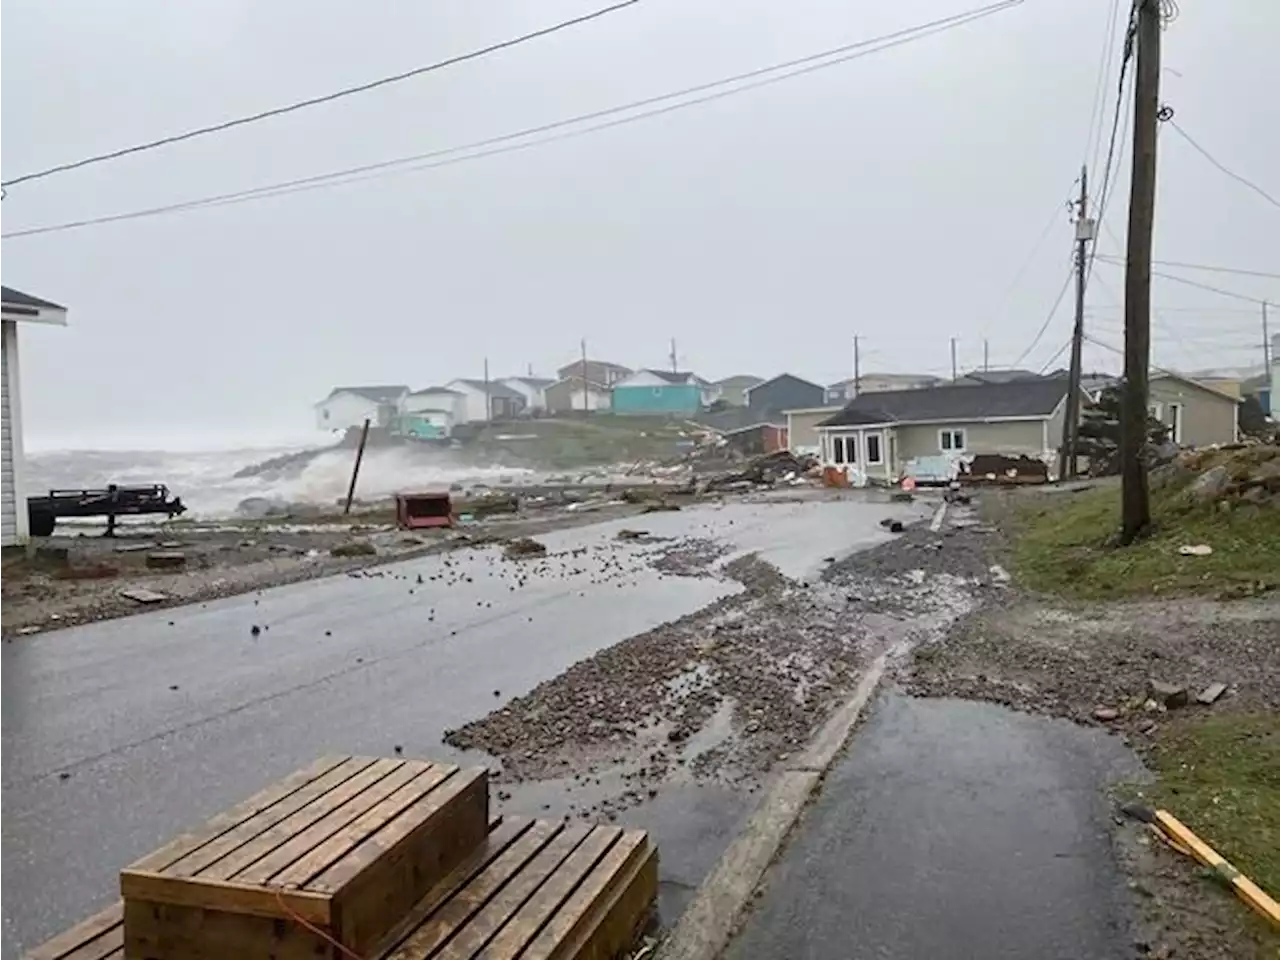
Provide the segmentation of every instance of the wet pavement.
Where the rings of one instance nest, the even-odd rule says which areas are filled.
[[[662,575],[648,565],[658,545],[615,541],[622,527],[642,528],[657,536],[710,538],[731,543],[735,554],[755,551],[793,577],[815,577],[829,557],[884,541],[881,517],[919,515],[922,508],[852,500],[729,504],[617,521],[540,536],[551,552],[548,558],[506,562],[497,547],[426,557],[369,571],[21,639],[3,648],[3,790],[4,956],[38,942],[114,898],[117,869],[168,839],[323,753],[364,753],[472,760],[441,744],[442,731],[483,715],[601,648],[696,610],[738,588],[723,580]],[[627,820],[653,828],[663,852],[664,880],[672,890],[696,884],[727,842],[751,799],[710,788],[656,797]],[[507,809],[543,810],[545,797],[515,798]]]
[[[1019,714],[998,706],[951,700],[917,700],[886,691],[827,778],[816,801],[798,825],[782,857],[767,874],[764,892],[727,955],[730,960],[951,957],[990,960],[1129,957],[1134,952],[1125,918],[1126,887],[1113,861],[1104,788],[1116,779],[1139,776],[1141,767],[1118,739],[1067,722]]]

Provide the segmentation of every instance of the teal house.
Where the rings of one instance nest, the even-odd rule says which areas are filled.
[[[696,413],[713,402],[714,387],[692,373],[643,369],[631,374],[615,383],[612,389],[612,409],[615,414],[676,415],[688,415]]]

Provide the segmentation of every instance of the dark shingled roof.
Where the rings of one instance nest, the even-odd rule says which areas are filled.
[[[19,306],[65,310],[63,306],[22,292],[3,285],[0,289],[0,297],[4,303]]]
[[[1051,416],[1066,394],[1068,384],[1066,378],[1039,378],[992,384],[957,385],[865,394],[851,401],[836,415],[818,426],[851,426],[886,423],[921,423],[968,420],[976,421]]]
[[[487,382],[482,379],[459,378],[456,382],[465,384],[476,390],[487,393],[490,398],[501,398],[524,401],[526,399],[523,394],[500,382],[492,380]]]

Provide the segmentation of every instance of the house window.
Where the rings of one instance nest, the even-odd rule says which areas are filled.
[[[1149,416],[1158,421],[1163,421],[1163,404],[1158,402],[1153,402],[1148,405],[1148,410]]]
[[[832,459],[834,464],[842,465],[846,462],[845,457],[845,442],[843,437],[838,436],[832,438]]]
[[[878,433],[870,433],[866,435],[866,461],[868,465],[878,465],[883,463],[882,448],[882,434]]]
[[[965,431],[962,429],[948,429],[940,431],[939,445],[941,450],[945,452],[961,452],[965,450]]]
[[[1180,403],[1170,403],[1168,408],[1170,420],[1170,435],[1173,442],[1178,444],[1182,444],[1183,422],[1183,405]]]

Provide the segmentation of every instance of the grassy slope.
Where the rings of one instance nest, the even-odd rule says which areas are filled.
[[[1122,548],[1112,544],[1119,521],[1119,485],[1113,484],[1075,494],[1063,493],[1035,497],[1016,513],[1012,564],[1022,582],[1032,589],[1072,598],[1092,600],[1190,593],[1237,596],[1280,587],[1280,507],[1236,506],[1229,510],[1197,503],[1186,493],[1195,476],[1190,474],[1152,489],[1152,535],[1138,544]],[[1147,758],[1159,780],[1147,792],[1153,802],[1170,810],[1274,897],[1280,894],[1280,717],[1273,713],[1233,713],[1227,708],[1208,714],[1190,714],[1162,726]],[[1272,453],[1264,450],[1213,456],[1200,466],[1202,470],[1226,461],[1233,472]],[[1214,548],[1212,556],[1183,558],[1177,551],[1181,545],[1204,543]],[[1280,934],[1261,933],[1265,943],[1280,945]]]
[[[1280,587],[1280,509],[1244,506],[1224,512],[1210,505],[1193,504],[1183,482],[1152,490],[1153,531],[1148,538],[1127,548],[1114,547],[1111,542],[1119,526],[1119,486],[1114,484],[1082,492],[1035,496],[1017,513],[1012,563],[1023,582],[1032,589],[1081,599],[1104,599],[1156,594],[1201,593],[1243,595]],[[1215,551],[1209,556],[1180,556],[1179,546],[1206,543]]]

